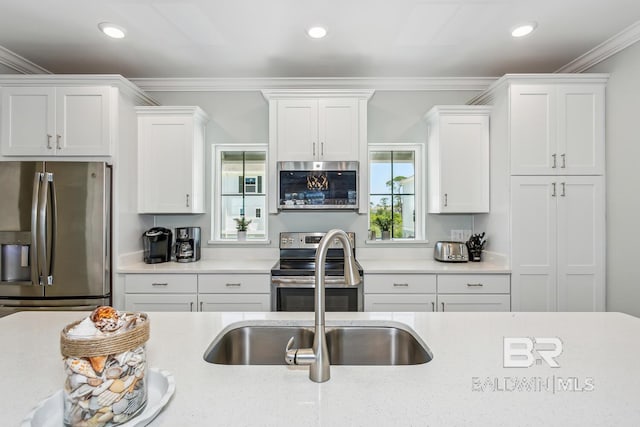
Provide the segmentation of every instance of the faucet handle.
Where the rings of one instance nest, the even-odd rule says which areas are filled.
[[[295,363],[296,355],[297,351],[298,350],[293,348],[295,337],[292,336],[289,340],[286,346],[285,353],[285,362],[290,365],[294,365]]]

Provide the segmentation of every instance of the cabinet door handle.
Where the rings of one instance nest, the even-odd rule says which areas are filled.
[[[564,197],[566,196],[566,187],[565,182],[563,182],[561,183],[562,189],[561,196]]]
[[[47,149],[52,149],[51,142],[52,135],[48,134],[47,135]]]
[[[320,146],[321,150],[321,156],[324,156],[324,142],[321,142]]]
[[[190,303],[190,312],[193,312],[193,304],[195,303],[191,302]]]
[[[200,312],[203,312],[203,301],[201,301],[200,304]]]
[[[552,183],[553,190],[552,195],[552,197],[556,197],[557,193],[556,195],[556,183],[554,183],[556,182]]]
[[[470,287],[483,287],[483,283],[467,283],[467,286]]]
[[[562,160],[562,164],[561,168],[566,168],[566,154],[562,154],[561,156]]]
[[[446,311],[445,310],[445,302],[441,302],[442,312]]]
[[[152,283],[152,286],[168,286],[168,283],[162,283],[156,282],[158,283]]]
[[[407,283],[393,283],[393,286],[396,287],[407,287],[410,285]]]
[[[556,168],[557,166],[557,154],[554,153],[552,156],[553,161],[552,168]]]
[[[59,135],[56,135],[56,147],[58,150],[62,149],[61,144],[60,146],[61,135],[57,134]]]
[[[448,205],[448,195],[446,192],[444,195],[444,206],[447,207]]]
[[[316,144],[317,143],[313,142],[313,156],[317,155],[316,154]]]
[[[432,312],[435,312],[436,310],[435,306],[435,302],[432,301],[431,303],[432,307]]]
[[[186,207],[190,207],[189,194],[186,194]]]
[[[226,287],[240,287],[241,285],[241,283],[226,283]]]

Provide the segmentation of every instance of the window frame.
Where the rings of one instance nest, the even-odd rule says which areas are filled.
[[[211,180],[212,184],[211,205],[211,234],[209,243],[218,244],[239,244],[243,245],[262,244],[269,244],[269,196],[270,198],[269,177],[270,172],[269,163],[269,144],[264,143],[257,143],[253,144],[212,144],[212,155]],[[243,152],[262,152],[265,156],[265,179],[263,180],[265,203],[264,213],[265,223],[265,235],[264,239],[252,239],[248,240],[224,239],[221,236],[222,204],[222,176],[221,153],[226,151]]]
[[[371,211],[370,207],[371,193],[371,153],[382,151],[392,152],[405,151],[413,151],[415,160],[414,171],[414,187],[415,227],[415,238],[393,238],[384,241],[379,239],[371,240],[367,234],[366,243],[426,243],[426,217],[427,213],[426,208],[426,171],[424,170],[426,165],[425,156],[426,152],[424,143],[369,143],[367,149],[367,168],[368,172],[367,187],[367,228],[369,227]]]

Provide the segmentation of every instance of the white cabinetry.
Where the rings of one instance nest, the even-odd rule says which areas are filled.
[[[513,84],[510,88],[510,122],[509,129],[511,140],[511,175],[600,175],[604,173],[604,84],[555,84],[551,82],[547,84]]]
[[[128,274],[125,279],[125,310],[130,311],[197,311],[197,276],[192,274]]]
[[[9,86],[2,88],[2,117],[1,121],[2,135],[2,154],[6,156],[109,156],[111,152],[112,121],[110,87],[103,86],[95,87],[48,87],[44,86],[30,87]]]
[[[270,274],[127,274],[125,278],[125,309],[140,311],[270,311]]]
[[[198,274],[199,306],[199,311],[270,311],[270,275],[266,274]]]
[[[519,284],[513,288],[513,309],[520,311],[604,311],[605,293],[604,267],[605,253],[605,210],[603,188],[605,178],[597,176],[523,176],[511,178],[512,222],[513,233],[512,254],[513,278]]]
[[[435,311],[436,295],[436,276],[432,274],[365,274],[364,281],[364,311],[404,311],[427,312]]]
[[[277,161],[352,161],[367,162],[367,103],[374,91],[368,90],[291,90],[263,90],[262,93],[269,102],[269,154],[270,170],[277,171]],[[270,197],[269,208],[271,213],[277,213],[277,191],[273,191]],[[361,191],[359,203],[361,213],[366,212],[368,202],[366,193]],[[360,166],[360,188],[365,188],[368,179],[366,168]],[[276,190],[276,175],[272,174],[268,187]]]
[[[366,274],[364,281],[365,292],[364,301],[365,311],[407,311],[424,312],[447,311],[510,311],[510,276],[505,274]]]
[[[138,118],[138,213],[157,214],[161,213],[184,214],[205,213],[204,160],[205,125],[209,117],[198,107],[136,107]]]
[[[435,106],[425,115],[428,125],[428,213],[476,213],[489,212],[489,119],[491,107],[483,106]]]
[[[480,312],[510,311],[510,276],[505,274],[501,275],[447,274],[439,274],[437,278],[437,310],[442,312],[461,311],[467,312],[471,311]]]
[[[277,101],[277,119],[276,140],[278,156],[278,160],[303,161],[337,161],[358,160],[359,153],[358,102],[357,98],[339,98],[337,99],[287,99]]]

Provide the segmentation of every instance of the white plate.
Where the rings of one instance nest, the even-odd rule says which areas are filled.
[[[152,421],[168,402],[175,391],[175,383],[173,375],[169,371],[149,368],[147,404],[143,412],[129,421],[119,426],[125,427],[140,427],[145,426]],[[63,391],[60,390],[39,403],[22,421],[21,427],[58,427],[62,424],[63,416]]]

